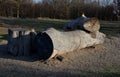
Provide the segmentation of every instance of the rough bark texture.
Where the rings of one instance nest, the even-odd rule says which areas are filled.
[[[34,30],[33,29],[31,30],[19,28],[12,28],[8,29],[8,50],[11,54],[16,55],[29,55],[30,54],[31,46],[32,41],[35,36],[31,35],[32,34],[34,33],[35,34]]]
[[[55,28],[51,28],[46,31],[42,33],[40,33],[36,36],[35,40],[36,40],[35,42],[36,50],[38,53],[40,57],[40,59],[48,59],[54,57],[55,55],[59,55],[65,53],[77,50],[78,49],[80,49],[91,46],[98,44],[100,44],[104,42],[105,36],[104,34],[98,31],[96,33],[96,38],[94,38],[91,36],[92,35],[84,31],[80,30],[66,32],[62,32],[54,29]]]

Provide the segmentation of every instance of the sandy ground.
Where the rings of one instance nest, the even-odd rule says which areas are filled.
[[[107,37],[105,43],[101,45],[96,45],[95,47],[91,47],[69,53],[62,55],[64,60],[60,61],[57,59],[52,59],[44,62],[37,60],[36,59],[34,56],[13,56],[7,53],[7,41],[4,40],[0,45],[0,77],[120,77],[120,37],[114,37],[112,36],[108,38]]]

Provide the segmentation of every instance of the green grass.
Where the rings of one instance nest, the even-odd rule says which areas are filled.
[[[0,44],[4,38],[4,40],[7,40],[8,37],[7,34],[0,34]]]
[[[52,19],[49,20],[45,19],[47,20],[42,19],[44,20],[40,19],[42,20],[32,19],[14,19],[6,18],[4,19],[0,18],[0,21],[6,24],[13,25],[9,27],[18,27],[29,28],[33,28],[38,32],[46,30],[48,28],[52,27],[59,30],[63,30],[63,27],[70,21],[66,20],[61,20],[63,21],[59,20],[54,20],[56,19],[52,20]],[[100,21],[101,26],[100,31],[106,34],[108,38],[112,38],[110,37],[115,36],[118,34],[120,34],[120,21],[116,21],[115,23],[115,21],[111,22],[107,21]],[[0,36],[0,42],[4,39],[8,38],[5,36]],[[3,35],[1,32],[0,35]]]
[[[120,21],[116,21],[115,23],[115,21],[111,22],[105,21],[107,22],[103,21],[101,23],[101,27],[100,31],[104,33],[109,36],[113,36],[117,34],[120,34]]]
[[[7,24],[13,25],[17,25],[15,26],[19,25],[19,27],[25,27],[30,28],[34,28],[38,31],[42,31],[48,28],[53,27],[57,29],[62,29],[63,27],[66,23],[65,21],[59,21],[45,20],[41,20],[27,19],[10,19],[12,20],[8,19],[10,20],[6,19],[1,19],[2,21],[3,22]]]
[[[41,20],[33,19],[16,19],[4,18],[0,18],[1,21],[5,23],[11,25],[15,25],[12,27],[20,27],[29,28],[33,28],[38,31],[42,31],[46,30],[46,29],[51,27],[55,28],[59,30],[63,30],[63,28],[68,22],[68,20],[61,20],[63,21],[59,20],[57,20],[53,19],[55,20],[49,19],[45,19],[47,20],[42,19],[44,20],[40,19]],[[120,21],[112,21],[114,22],[106,21],[100,21],[101,27],[100,31],[108,35],[120,34]]]
[[[9,25],[9,27],[16,27],[29,28],[33,28],[38,32],[46,30],[46,29],[51,27],[55,28],[59,30],[62,30],[64,26],[67,22],[66,21],[62,21],[56,20],[58,21],[54,20],[44,20],[30,19],[12,19],[8,18],[2,19],[0,17],[0,20],[4,23]],[[0,32],[1,37],[0,38],[0,42],[4,39],[6,39],[6,36],[1,36],[5,34]]]
[[[3,39],[2,34],[0,31],[0,43],[1,43]]]
[[[1,39],[2,36],[0,36],[0,44],[1,43],[3,39]]]

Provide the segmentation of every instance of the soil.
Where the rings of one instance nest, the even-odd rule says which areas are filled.
[[[7,50],[7,41],[4,40],[0,45],[0,77],[120,77],[120,37],[116,37],[110,36],[112,37],[106,38],[104,44],[94,46],[72,52],[62,55],[62,60],[57,58],[49,59],[51,60],[43,61],[37,60],[35,56],[34,55],[28,56],[14,56],[8,53]]]

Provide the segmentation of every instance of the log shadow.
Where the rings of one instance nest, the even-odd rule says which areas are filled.
[[[28,56],[15,56],[8,52],[8,45],[6,44],[1,44],[0,47],[0,58],[9,59],[17,60],[24,61],[33,62],[38,60],[38,58],[37,53],[33,53],[32,55],[32,53]]]
[[[34,61],[38,60],[38,56],[36,52],[31,52],[30,55],[26,56],[15,56],[8,52],[8,40],[7,42],[8,38],[8,34],[0,34],[0,58],[11,59],[25,61]],[[26,38],[29,36],[23,36],[22,37]],[[33,33],[30,34],[33,36]],[[32,39],[33,39],[33,38],[32,37]],[[32,42],[33,42],[33,41],[32,40]],[[21,42],[21,44],[22,44],[22,43]],[[32,49],[32,51],[33,51],[33,50]]]

